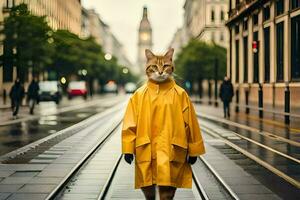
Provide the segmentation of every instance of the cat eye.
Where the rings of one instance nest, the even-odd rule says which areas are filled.
[[[150,65],[151,68],[153,68],[157,69],[157,65]]]
[[[169,67],[172,65],[168,64],[166,64],[162,67],[166,67],[164,68]]]

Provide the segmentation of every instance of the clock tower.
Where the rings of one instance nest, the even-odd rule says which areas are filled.
[[[142,73],[145,68],[146,59],[145,56],[145,49],[152,49],[152,29],[150,23],[148,19],[148,12],[147,7],[144,7],[143,10],[143,17],[140,23],[138,37],[138,50],[137,61],[137,65],[140,70],[138,70]]]

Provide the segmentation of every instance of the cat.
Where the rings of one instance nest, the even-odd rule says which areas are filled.
[[[155,55],[148,49],[145,50],[145,54],[147,59],[146,66],[146,73],[149,79],[155,82],[160,83],[166,82],[172,78],[172,76],[174,69],[174,65],[172,61],[174,50],[173,48],[170,48],[166,53],[165,55]]]

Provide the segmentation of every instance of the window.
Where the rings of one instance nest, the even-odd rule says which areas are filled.
[[[270,28],[268,27],[264,29],[264,81],[266,82],[270,82]]]
[[[253,23],[254,25],[258,25],[258,14],[254,14],[253,17]]]
[[[244,64],[243,63],[244,67],[244,83],[247,83],[248,81],[248,38],[247,36],[243,38],[243,43],[244,51],[243,49]]]
[[[283,14],[284,12],[284,0],[277,0],[276,3],[276,14],[277,16]]]
[[[15,0],[6,0],[6,6],[4,7],[8,8],[12,8],[15,4],[15,1],[14,3]]]
[[[292,80],[300,80],[300,16],[297,16],[291,19],[291,41],[293,41],[291,44],[291,65],[292,63],[291,70]]]
[[[211,22],[214,22],[215,18],[215,13],[213,9],[211,11]]]
[[[236,40],[236,53],[235,51],[236,57],[236,61],[235,66],[236,64],[236,83],[239,83],[239,40]]]
[[[220,41],[224,41],[224,33],[222,31],[220,34]]]
[[[246,31],[248,30],[248,20],[244,20],[243,23],[243,30]]]
[[[253,56],[254,61],[253,74],[253,81],[254,83],[258,83],[259,79],[259,53],[257,52],[258,53],[254,53],[254,58]],[[253,39],[254,41],[258,41],[258,32],[254,32],[253,35]]]
[[[224,11],[222,9],[220,14],[221,18],[221,21],[224,21]]]
[[[276,76],[277,74],[277,81],[283,81],[284,77],[283,75],[284,73],[284,23],[282,22],[278,24],[277,23],[276,30],[276,54],[277,68],[276,72],[277,70]]]
[[[239,32],[239,25],[237,25],[239,24],[235,25],[235,34],[238,34]]]
[[[264,21],[266,21],[270,19],[270,6],[266,6],[265,8],[264,6],[263,13]]]
[[[291,0],[291,5],[292,9],[294,9],[300,7],[300,0]]]

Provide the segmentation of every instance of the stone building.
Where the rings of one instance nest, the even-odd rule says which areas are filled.
[[[118,63],[123,66],[128,68],[132,71],[134,71],[133,65],[131,63],[128,59],[123,46],[119,40],[117,38],[112,32],[109,26],[104,22],[103,21],[99,15],[95,10],[91,9],[92,10],[85,10],[87,19],[88,19],[85,26],[85,32],[88,33],[88,36],[93,36],[91,37],[95,38],[96,42],[103,47],[103,51],[107,54],[108,58],[111,56],[115,56],[118,60]]]
[[[229,18],[227,23],[230,33],[227,74],[230,76],[239,97],[239,104],[246,104],[246,93],[249,97],[249,105],[257,108],[259,105],[259,92],[261,96],[262,106],[266,109],[275,110],[282,113],[285,102],[285,91],[290,91],[291,112],[296,112],[300,105],[300,82],[300,4],[299,0],[230,0],[229,5]]]
[[[0,28],[2,31],[4,18],[9,15],[10,9],[14,6],[23,3],[27,4],[29,9],[34,15],[41,16],[46,16],[49,26],[55,30],[60,29],[64,29],[68,30],[73,33],[79,35],[81,34],[81,29],[82,21],[81,23],[82,8],[80,0],[66,0],[68,1],[60,0],[0,0],[0,20],[1,26]],[[7,92],[12,83],[12,82],[16,77],[16,69],[14,68],[9,71],[3,69],[4,67],[0,65],[0,95],[5,88]],[[3,55],[3,46],[2,44],[3,38],[0,38],[1,42],[0,47],[0,54]]]
[[[213,42],[217,44],[226,48],[228,44],[228,32],[225,25],[225,21],[227,20],[228,0],[186,0],[184,6],[185,13],[184,16],[184,27],[187,31],[188,37],[198,39],[202,41]]]

